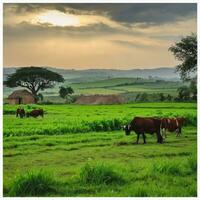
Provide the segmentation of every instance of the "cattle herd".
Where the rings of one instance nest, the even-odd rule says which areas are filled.
[[[35,109],[29,112],[24,112],[26,111],[22,108],[18,108],[16,111],[16,117],[24,118],[25,117],[34,117],[35,118],[39,116],[43,117],[44,116],[44,112],[43,109]]]
[[[176,137],[180,136],[181,132],[181,129],[183,125],[185,120],[183,117],[175,118],[164,118],[146,117],[135,117],[129,124],[124,126],[123,129],[125,130],[125,134],[130,136],[130,132],[133,131],[137,134],[137,138],[136,143],[137,145],[139,141],[139,136],[142,135],[143,137],[144,145],[146,142],[146,140],[145,133],[152,134],[156,133],[158,143],[162,143],[164,138],[166,138],[166,131],[172,132],[176,132]]]
[[[137,135],[136,145],[137,143],[138,145],[140,135],[144,136],[143,137],[144,145],[146,142],[146,138],[145,133],[152,134],[156,133],[158,143],[162,143],[165,138],[167,137],[166,132],[175,132],[177,137],[180,136],[182,127],[184,123],[185,119],[186,118],[181,117],[177,118],[167,118],[147,117],[135,117],[129,124],[124,126],[123,128],[125,132],[126,135],[130,135],[131,131],[134,131]],[[35,109],[29,112],[24,112],[26,111],[22,108],[18,108],[16,111],[16,117],[24,118],[25,117],[33,117],[35,118],[39,116],[43,117],[44,113],[43,109]]]

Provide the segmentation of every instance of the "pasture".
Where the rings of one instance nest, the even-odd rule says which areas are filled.
[[[136,104],[110,105],[31,105],[24,106],[26,111],[38,107],[42,107],[45,112],[44,118],[28,118],[20,119],[15,117],[15,111],[18,106],[4,105],[4,131],[3,144],[4,150],[3,154],[4,176],[4,196],[104,196],[197,196],[197,131],[196,127],[197,111],[196,103],[138,103]],[[176,138],[173,133],[168,136],[163,144],[157,144],[155,135],[147,135],[147,144],[142,144],[142,136],[139,145],[133,144],[137,138],[134,133],[127,137],[120,127],[131,120],[135,116],[163,116],[170,117],[183,116],[187,118],[186,125],[183,129],[183,133],[180,138]],[[18,184],[24,182],[19,177],[31,170],[32,173],[37,173],[41,168],[46,174],[50,173],[51,183],[51,189],[46,189],[45,193],[31,194],[23,194],[18,191],[21,185],[20,191],[25,191],[22,185]],[[18,188],[14,187],[17,183]]]

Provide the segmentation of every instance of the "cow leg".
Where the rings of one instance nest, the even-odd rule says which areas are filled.
[[[181,128],[178,128],[176,131],[176,137],[179,137],[181,133]]]
[[[139,141],[139,138],[140,134],[137,134],[137,138],[136,143],[137,145]]]
[[[164,137],[167,138],[167,130],[165,128],[164,133]]]
[[[161,129],[161,134],[164,139],[166,136],[166,130],[165,129]]]
[[[142,133],[143,137],[144,145],[146,142],[146,137],[144,133]]]
[[[157,134],[157,143],[162,143],[163,141],[163,139],[160,133],[160,131],[158,131]]]

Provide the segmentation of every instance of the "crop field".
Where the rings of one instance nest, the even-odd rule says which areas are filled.
[[[140,92],[154,93],[161,92],[167,94],[175,95],[176,92],[178,87],[182,86],[182,83],[178,82],[169,81],[157,80],[142,79],[132,78],[112,78],[114,79],[109,79],[100,81],[92,82],[78,83],[74,83],[70,85],[78,94],[118,94],[122,93],[131,92],[142,93]]]
[[[4,105],[3,109],[4,115],[3,146],[4,196],[122,196],[126,197],[131,196],[197,196],[197,106],[195,103],[138,103],[136,104],[108,105],[28,105],[24,106],[26,111],[39,107],[43,108],[45,112],[44,118],[28,118],[20,119],[15,117],[15,111],[18,106]],[[181,136],[177,138],[174,133],[169,133],[163,144],[157,144],[155,135],[147,135],[147,144],[142,144],[142,136],[138,145],[134,144],[136,136],[133,132],[130,136],[126,136],[120,127],[130,121],[135,116],[155,116],[159,117],[163,116],[170,117],[183,116],[187,119]],[[37,188],[38,183],[43,183],[40,188]]]
[[[145,92],[150,94],[155,93],[159,93],[170,94],[173,96],[175,96],[179,87],[183,86],[183,83],[176,81],[175,81],[154,80],[135,78],[110,78],[110,79],[95,81],[87,82],[75,83],[71,83],[67,81],[66,80],[64,84],[57,84],[54,88],[46,89],[47,90],[41,92],[45,98],[45,99],[49,99],[46,97],[54,96],[58,97],[59,96],[58,92],[61,85],[71,86],[74,90],[76,96],[81,94],[85,95],[100,94],[120,94],[130,92],[137,93],[135,94]],[[16,89],[10,88],[4,86],[4,98],[5,98],[9,95]]]

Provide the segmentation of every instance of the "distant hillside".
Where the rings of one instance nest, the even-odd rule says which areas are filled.
[[[150,78],[166,80],[171,80],[175,81],[179,80],[179,75],[175,72],[175,68],[166,68],[166,67],[154,69],[135,69],[127,70],[107,69],[97,69],[79,70],[75,70],[71,69],[71,70],[55,68],[51,67],[45,67],[47,68],[58,73],[63,75],[63,76],[67,81],[68,82],[72,83],[85,82],[95,81],[113,78],[138,78],[136,77],[145,78]],[[17,69],[15,68],[4,68],[4,80],[6,80],[7,76],[12,73]]]

